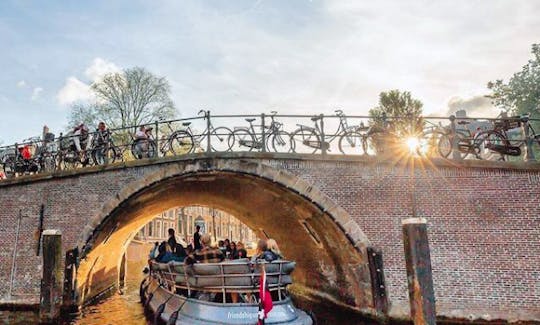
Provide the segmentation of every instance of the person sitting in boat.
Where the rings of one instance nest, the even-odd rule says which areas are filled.
[[[220,249],[211,247],[211,238],[209,234],[203,234],[200,241],[202,245],[202,248],[198,250],[186,257],[185,263],[189,265],[197,263],[218,263],[224,261],[224,256]]]
[[[159,253],[157,257],[156,256],[156,261],[160,263],[167,263],[171,261],[183,261],[183,259],[181,259],[174,254],[173,253],[170,247],[167,242],[163,241],[159,246],[158,251],[159,249]]]
[[[256,260],[264,260],[267,262],[271,262],[278,259],[278,256],[274,253],[268,249],[268,244],[266,240],[262,239],[258,241],[256,253],[252,258],[252,262],[256,262]]]
[[[247,258],[247,252],[243,243],[242,242],[238,242],[237,245],[236,253],[234,254],[233,259],[238,259]]]
[[[268,250],[275,255],[277,260],[283,259],[283,255],[280,250],[277,244],[276,240],[272,239],[268,239],[267,242]]]
[[[227,256],[227,257],[229,260],[233,260],[235,255],[237,254],[237,247],[235,242],[233,240],[230,244],[230,248],[231,248],[230,252]]]

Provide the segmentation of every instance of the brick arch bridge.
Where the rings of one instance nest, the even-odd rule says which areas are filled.
[[[540,318],[540,285],[538,280],[540,265],[540,167],[536,164],[509,164],[479,161],[451,162],[444,160],[414,160],[414,165],[359,157],[229,153],[225,154],[203,154],[88,168],[81,170],[28,176],[0,182],[0,240],[5,248],[0,254],[0,297],[3,302],[27,301],[38,298],[42,261],[36,254],[39,236],[40,210],[43,205],[43,229],[61,229],[64,249],[81,248],[84,255],[77,275],[80,300],[87,300],[117,282],[120,259],[126,245],[140,227],[156,213],[173,206],[198,204],[209,205],[231,212],[255,230],[263,230],[279,241],[286,255],[298,261],[295,281],[310,294],[358,309],[372,310],[371,282],[365,248],[370,245],[382,248],[388,293],[394,315],[406,315],[407,293],[400,220],[410,216],[413,203],[418,215],[429,219],[435,289],[439,314],[449,316],[493,314],[508,319],[514,312],[529,319]]]

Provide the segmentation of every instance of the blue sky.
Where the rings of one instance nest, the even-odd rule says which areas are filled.
[[[104,73],[140,65],[157,75],[167,77],[172,87],[172,97],[182,117],[194,115],[201,107],[217,113],[246,113],[276,110],[285,113],[331,113],[334,108],[341,108],[348,114],[364,114],[376,104],[379,92],[392,89],[408,90],[424,102],[426,113],[444,115],[458,107],[470,108],[472,115],[479,116],[493,110],[480,96],[487,94],[486,82],[500,78],[507,79],[529,60],[531,43],[540,42],[540,1],[321,1],[317,0],[259,1],[50,1],[0,1],[0,40],[2,44],[0,84],[0,141],[8,144],[39,133],[44,123],[57,133],[66,127],[70,103],[87,98],[87,86]]]

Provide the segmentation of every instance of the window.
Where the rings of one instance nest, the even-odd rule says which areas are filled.
[[[153,225],[154,221],[150,221],[148,224],[148,235],[149,237],[153,237]]]
[[[183,221],[183,215],[179,214],[178,213],[177,226],[177,230],[179,235],[183,233],[183,229],[182,225]]]
[[[161,238],[162,237],[161,228],[161,223],[162,222],[158,221],[156,223],[156,233],[155,237]]]

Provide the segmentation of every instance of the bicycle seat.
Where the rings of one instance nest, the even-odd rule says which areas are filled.
[[[246,118],[245,120],[248,122],[252,122],[256,120],[256,118]]]
[[[192,123],[190,122],[183,122],[182,125],[184,126],[188,126]]]
[[[310,119],[315,122],[316,121],[322,118],[319,116],[315,116]]]
[[[462,120],[463,121],[458,121],[457,124],[462,125],[466,125],[471,123],[470,121],[466,121]]]

